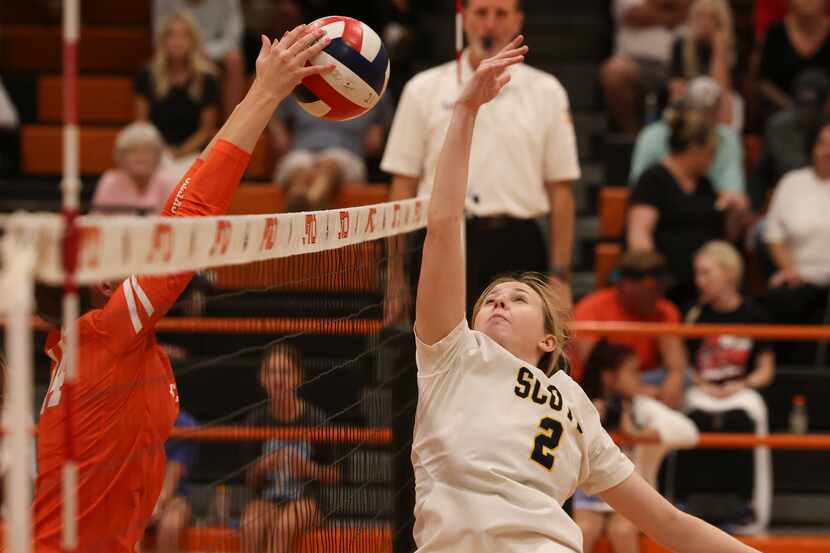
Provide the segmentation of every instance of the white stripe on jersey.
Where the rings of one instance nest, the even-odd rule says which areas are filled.
[[[136,333],[140,332],[143,326],[140,318],[138,314],[137,307],[131,283],[131,278],[127,278],[123,282],[122,286],[124,291],[125,299],[127,304],[130,317],[132,324]]]
[[[148,316],[152,316],[154,313],[154,309],[152,304],[147,296],[141,287],[137,278],[134,274],[130,279],[135,292],[147,315]]]

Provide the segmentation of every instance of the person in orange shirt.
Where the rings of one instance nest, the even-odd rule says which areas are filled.
[[[647,251],[629,251],[623,255],[618,266],[619,280],[614,287],[599,290],[584,297],[574,308],[574,321],[680,323],[682,318],[678,308],[663,297],[664,282],[668,275],[663,259],[659,254]],[[635,351],[639,364],[641,381],[638,385],[638,394],[656,398],[675,409],[680,406],[688,361],[684,343],[680,337],[672,336],[614,335],[608,341],[625,345]],[[581,335],[574,336],[571,360],[575,376],[578,381],[581,368],[599,338],[595,336]]]
[[[35,553],[55,553],[62,551],[63,507],[62,471],[70,446],[77,462],[77,551],[85,553],[133,553],[154,510],[165,474],[164,444],[171,432],[179,407],[176,386],[168,357],[156,341],[154,328],[193,277],[191,272],[161,277],[130,277],[117,285],[106,283],[91,287],[85,293],[92,308],[78,320],[79,360],[72,405],[68,406],[62,391],[65,377],[62,342],[56,331],[48,338],[46,350],[53,363],[52,381],[42,407],[37,444],[38,473],[33,510]],[[329,44],[322,31],[299,26],[272,43],[263,36],[255,77],[249,92],[169,197],[162,216],[205,216],[225,213],[247,165],[250,154],[276,107],[304,77],[333,70],[333,66],[306,66],[306,62]],[[50,305],[38,302],[38,310],[42,316],[56,322],[60,315],[48,312]],[[72,435],[66,438],[64,424],[70,407],[73,415]]]

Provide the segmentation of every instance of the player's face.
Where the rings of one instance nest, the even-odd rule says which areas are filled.
[[[171,23],[164,41],[165,52],[168,58],[173,61],[180,61],[184,60],[189,56],[193,45],[190,30],[187,24],[182,21],[176,20]]]
[[[701,296],[701,301],[708,301],[714,299],[724,292],[734,288],[733,280],[728,272],[725,268],[709,255],[697,255],[694,261],[694,266],[695,282]]]
[[[464,13],[464,27],[470,47],[478,58],[486,58],[495,54],[511,41],[520,31],[523,20],[523,14],[519,9],[518,0],[468,0]]]
[[[555,345],[555,339],[545,331],[544,303],[541,297],[529,286],[521,282],[511,281],[501,283],[492,288],[484,299],[473,323],[473,328],[484,333],[516,356],[524,359],[529,358],[539,359],[545,352],[551,351]]]
[[[149,180],[159,167],[160,157],[158,149],[153,144],[142,144],[132,147],[123,153],[120,166],[133,180],[141,182]]]
[[[268,357],[262,364],[260,377],[262,386],[269,397],[276,397],[286,395],[293,395],[302,382],[300,369],[296,365],[295,361],[288,356],[277,353]]]

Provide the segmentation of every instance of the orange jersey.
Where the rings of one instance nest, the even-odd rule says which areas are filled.
[[[158,277],[128,277],[103,307],[84,314],[78,322],[79,361],[73,396],[73,438],[78,469],[78,552],[134,553],[159,497],[165,471],[164,447],[178,412],[178,393],[168,357],[156,342],[154,328],[191,280],[192,273]],[[53,360],[52,380],[42,408],[39,425],[37,451],[38,471],[33,512],[36,553],[60,553],[63,527],[62,470],[66,457],[65,427],[66,403],[61,390],[65,377],[62,346],[56,331],[47,342],[47,353]],[[214,146],[204,163],[197,160],[170,196],[163,214],[170,216],[216,215],[225,213],[246,166],[249,154],[222,140]]]

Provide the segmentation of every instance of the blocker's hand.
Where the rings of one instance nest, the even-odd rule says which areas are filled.
[[[261,36],[262,46],[256,62],[256,75],[254,84],[280,101],[289,95],[294,88],[305,78],[314,75],[328,73],[334,69],[335,65],[306,65],[307,61],[319,54],[332,40],[326,36],[325,30],[300,25],[284,34],[281,40],[271,42],[265,35]]]
[[[460,94],[456,104],[475,110],[495,98],[501,90],[510,80],[510,75],[505,72],[507,67],[522,62],[528,50],[527,46],[522,46],[523,36],[519,35],[494,56],[481,62],[472,77],[466,84]]]

